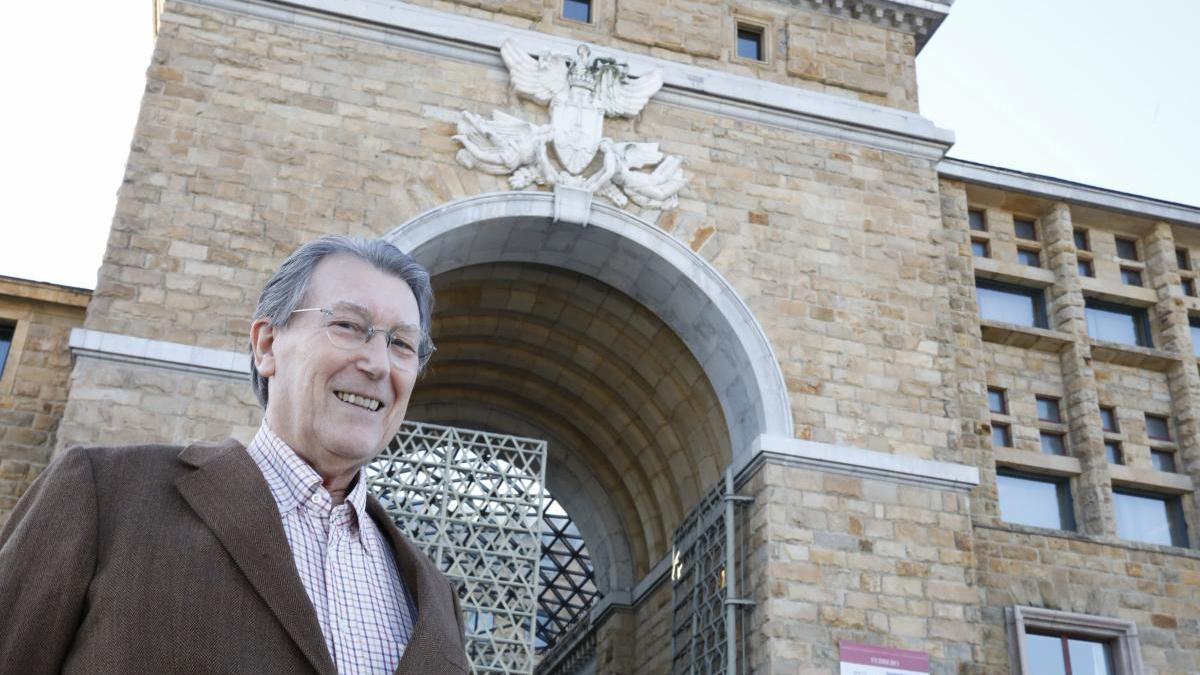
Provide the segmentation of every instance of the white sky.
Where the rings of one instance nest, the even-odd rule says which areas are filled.
[[[1200,206],[1200,39],[1193,33],[1200,24],[1200,0],[956,0],[950,15],[918,59],[921,111],[939,126],[955,131],[957,142],[949,156]],[[5,87],[0,134],[0,274],[93,288],[106,241],[152,49],[151,0],[77,1],[8,3],[0,27],[0,80]]]

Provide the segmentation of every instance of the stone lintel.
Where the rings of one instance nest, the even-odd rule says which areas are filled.
[[[1170,202],[1082,184],[1055,178],[955,159],[943,159],[938,166],[938,173],[942,177],[980,185],[984,185],[1076,204],[1090,206],[1148,218],[1164,220],[1186,225],[1200,227],[1200,207]]]
[[[593,44],[593,54],[611,57],[628,64],[632,74],[641,74],[657,68],[662,69],[664,85],[653,101],[736,119],[803,132],[931,160],[940,160],[954,141],[954,134],[916,113],[649,56]],[[384,44],[423,54],[505,70],[499,48],[509,38],[532,54],[545,50],[573,54],[581,41],[405,3],[380,0],[296,0],[287,4],[274,0],[178,0],[197,5]],[[927,3],[923,0],[885,1],[881,4]]]
[[[69,346],[72,354],[78,358],[91,358],[114,361],[241,380],[249,376],[249,354],[199,347],[177,343],[103,332],[84,328],[73,328],[69,338]]]
[[[934,489],[966,493],[979,484],[979,470],[972,466],[910,457],[869,450],[855,447],[773,436],[763,435],[758,438],[754,451],[735,460],[733,469],[739,485],[766,462],[853,476],[866,479],[880,480]]]

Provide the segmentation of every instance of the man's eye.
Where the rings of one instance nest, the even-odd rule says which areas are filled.
[[[411,342],[404,338],[394,337],[391,345],[391,349],[401,355],[407,355],[415,353],[416,349]]]
[[[365,328],[361,325],[353,321],[341,319],[332,319],[329,324],[330,329],[346,335],[360,335],[365,333]]]

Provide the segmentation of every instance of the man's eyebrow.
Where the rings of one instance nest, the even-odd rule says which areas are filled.
[[[357,303],[350,301],[343,300],[335,303],[332,308],[352,311],[358,314],[363,318],[369,321],[373,320],[372,314],[368,308]],[[390,330],[396,331],[418,333],[420,332],[420,326],[416,324],[406,323],[399,323],[390,327]]]

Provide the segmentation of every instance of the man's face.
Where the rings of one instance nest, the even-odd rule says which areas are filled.
[[[261,374],[269,379],[269,398],[265,418],[273,431],[327,479],[370,461],[386,444],[401,425],[418,372],[415,364],[408,368],[393,365],[383,335],[375,334],[369,342],[348,350],[333,345],[325,333],[326,316],[320,312],[294,313],[285,328],[256,325],[252,336],[256,349],[256,364]],[[388,330],[404,326],[419,332],[420,318],[416,299],[406,282],[350,255],[326,257],[314,268],[303,306],[332,309],[336,315]]]

